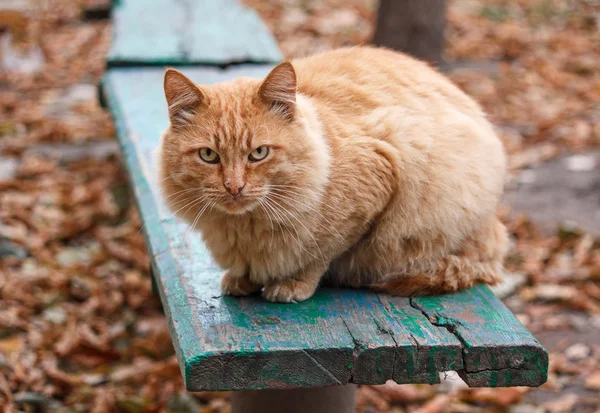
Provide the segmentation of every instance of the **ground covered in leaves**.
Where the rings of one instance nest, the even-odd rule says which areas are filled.
[[[14,10],[0,10],[0,60],[0,412],[201,412],[229,412],[227,393],[185,393],[160,304],[152,295],[145,247],[123,168],[119,160],[110,116],[98,105],[96,86],[101,77],[110,40],[109,21],[84,21],[83,17],[105,1],[47,0],[44,7],[20,13],[18,0]],[[584,153],[600,143],[600,4],[593,0],[453,0],[449,2],[446,56],[451,78],[485,107],[506,145],[514,178],[521,170],[566,152]],[[467,389],[455,375],[436,386],[387,384],[359,388],[358,411],[406,413],[471,412],[555,413],[600,412],[600,241],[582,229],[563,227],[555,233],[541,235],[525,216],[506,212],[506,220],[515,243],[505,265],[511,274],[499,293],[524,324],[541,340],[551,354],[549,381],[542,388]],[[372,34],[376,8],[375,0],[245,0],[261,14],[289,58],[332,48],[368,42]]]

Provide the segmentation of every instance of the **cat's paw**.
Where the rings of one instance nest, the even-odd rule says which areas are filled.
[[[309,298],[313,295],[317,286],[307,282],[291,279],[287,279],[279,282],[267,285],[265,287],[262,294],[264,298],[272,302],[291,303],[295,303],[307,300]]]
[[[223,293],[227,295],[240,296],[245,296],[250,295],[259,291],[263,287],[260,285],[255,283],[249,279],[248,275],[242,275],[242,276],[235,274],[231,271],[227,271],[223,276],[221,283],[221,289]]]

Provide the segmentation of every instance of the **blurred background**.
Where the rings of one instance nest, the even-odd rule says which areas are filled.
[[[228,393],[185,393],[159,300],[152,296],[147,254],[109,115],[98,103],[97,87],[102,75],[111,38],[108,0],[0,0],[0,412],[115,412],[228,413]],[[448,0],[446,10],[423,8],[433,32],[444,33],[421,44],[398,42],[389,18],[401,19],[397,1],[353,0],[243,0],[247,6],[255,9],[273,32],[285,56],[291,58],[343,46],[375,42],[409,51],[437,63],[446,74],[485,108],[509,152],[510,178],[501,211],[514,241],[506,263],[506,282],[495,291],[550,352],[550,379],[542,388],[468,389],[456,375],[450,374],[438,385],[406,385],[362,386],[358,393],[358,412],[430,413],[451,412],[571,413],[600,412],[600,236],[600,17],[600,3],[596,0]],[[378,20],[378,7],[386,8]]]

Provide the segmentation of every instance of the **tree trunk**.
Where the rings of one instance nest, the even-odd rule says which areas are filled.
[[[380,0],[377,21],[377,26],[373,41],[375,45],[388,47],[408,54],[436,65],[441,65],[444,39],[446,0]]]

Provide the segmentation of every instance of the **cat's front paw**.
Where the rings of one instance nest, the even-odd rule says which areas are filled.
[[[250,295],[259,291],[262,287],[262,286],[251,281],[248,275],[239,275],[231,271],[227,271],[223,276],[221,283],[221,289],[223,293],[227,295],[240,296],[245,296]]]
[[[272,302],[291,303],[295,303],[307,300],[309,298],[313,295],[317,286],[307,282],[290,279],[266,285],[262,294],[264,298]]]

